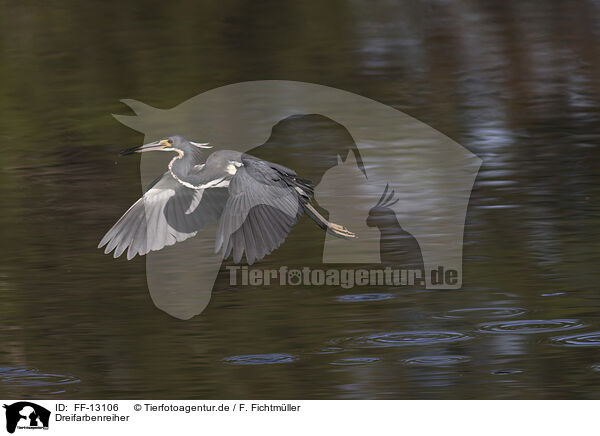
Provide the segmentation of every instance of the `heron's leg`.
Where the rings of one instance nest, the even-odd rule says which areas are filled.
[[[350,231],[346,228],[338,224],[332,223],[327,221],[309,202],[303,203],[303,207],[306,212],[320,227],[324,229],[329,233],[337,237],[347,239],[353,239],[357,237],[356,234]]]

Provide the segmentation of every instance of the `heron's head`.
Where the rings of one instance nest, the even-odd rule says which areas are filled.
[[[184,154],[193,152],[199,149],[212,148],[208,143],[198,143],[188,140],[180,135],[173,135],[156,141],[124,150],[119,154],[124,155],[128,155],[134,153],[141,153],[151,151],[159,151],[176,152],[183,156]]]

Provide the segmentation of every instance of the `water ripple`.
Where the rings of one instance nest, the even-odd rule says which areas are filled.
[[[344,348],[331,346],[332,347],[326,347],[319,350],[314,353],[318,354],[331,354],[338,353],[344,351]]]
[[[352,294],[340,296],[336,298],[337,301],[342,302],[355,302],[378,301],[386,300],[394,298],[392,294],[379,293],[370,293],[366,294]]]
[[[470,337],[464,334],[456,332],[440,331],[403,331],[397,332],[380,333],[359,337],[342,338],[333,341],[336,345],[348,347],[391,347],[414,346],[423,346],[444,343],[451,343],[470,339]]]
[[[9,385],[13,387],[32,387],[55,386],[81,382],[77,378],[65,375],[40,373],[37,369],[21,367],[0,367],[0,381],[2,384]]]
[[[507,369],[503,370],[495,370],[491,371],[491,374],[494,375],[501,375],[499,376],[507,375],[518,374],[523,372],[522,370],[510,369]]]
[[[332,362],[329,364],[336,365],[363,365],[372,363],[376,362],[380,360],[379,358],[371,357],[358,357],[356,358],[348,358],[337,360],[339,361]]]
[[[552,338],[552,341],[557,344],[565,346],[580,347],[593,347],[600,346],[600,331],[592,332],[575,335]]]
[[[480,308],[468,308],[451,310],[434,318],[443,319],[465,319],[480,318],[484,319],[489,318],[508,318],[518,316],[526,313],[528,311],[524,308],[512,307],[482,307]]]
[[[449,366],[458,364],[466,362],[472,359],[466,356],[454,355],[441,356],[423,356],[411,358],[403,360],[403,363],[413,366]]]
[[[271,354],[240,355],[228,357],[222,359],[225,363],[229,364],[244,365],[256,365],[271,364],[288,363],[297,360],[297,357],[289,354],[277,353]]]
[[[584,324],[575,319],[556,319],[552,320],[525,320],[505,321],[489,322],[478,324],[478,331],[484,333],[498,333],[521,334],[530,334],[571,330],[584,327]]]

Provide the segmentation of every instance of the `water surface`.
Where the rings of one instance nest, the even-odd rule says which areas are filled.
[[[18,398],[371,398],[402,399],[433,398],[600,398],[599,309],[598,279],[600,219],[600,52],[599,6],[593,1],[406,2],[223,2],[210,4],[150,2],[147,6],[111,5],[102,1],[37,4],[35,8],[0,0],[0,146],[0,344],[0,396]],[[143,136],[115,122],[110,113],[131,114],[118,100],[130,97],[166,109],[207,90],[235,82],[264,79],[298,80],[332,86],[372,98],[414,116],[467,147],[484,160],[469,205],[465,229],[463,289],[449,292],[413,289],[310,287],[230,287],[225,270],[217,282],[209,307],[190,322],[174,319],[155,308],[147,292],[144,259],[113,259],[95,248],[102,235],[141,193],[138,157],[118,158],[118,150],[141,143]],[[283,264],[320,267],[321,232],[304,218],[277,252],[260,263],[264,267]],[[308,173],[316,163],[298,150],[292,163],[298,174]]]

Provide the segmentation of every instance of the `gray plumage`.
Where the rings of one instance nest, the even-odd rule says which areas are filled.
[[[322,228],[339,237],[351,238],[355,235],[342,227],[326,221],[309,203],[314,191],[310,182],[301,178],[291,169],[231,150],[214,151],[205,161],[202,149],[208,146],[189,141],[177,134],[159,141],[126,150],[121,154],[150,151],[170,151],[178,153],[169,164],[169,168],[117,222],[100,241],[99,248],[105,246],[105,254],[114,251],[114,257],[118,257],[126,251],[128,259],[171,245],[194,236],[206,224],[218,221],[215,246],[215,252],[221,251],[224,259],[233,254],[234,262],[239,263],[245,253],[249,265],[261,259],[281,245],[300,215],[305,211]]]

